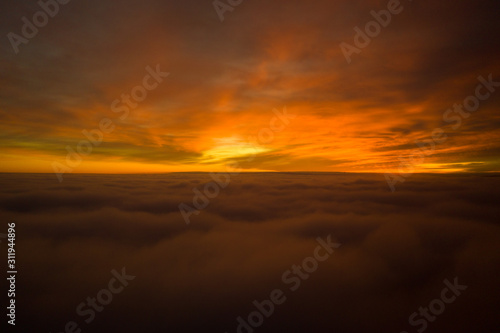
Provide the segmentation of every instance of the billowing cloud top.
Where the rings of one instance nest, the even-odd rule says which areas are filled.
[[[434,321],[428,321],[428,332],[493,332],[499,327],[498,307],[499,243],[500,238],[498,197],[500,177],[437,175],[419,175],[409,180],[394,193],[390,193],[379,175],[272,173],[247,173],[232,177],[228,185],[186,226],[178,209],[179,202],[191,203],[194,188],[202,190],[210,179],[208,174],[186,174],[165,175],[69,175],[64,184],[55,184],[50,175],[0,175],[0,213],[3,221],[16,222],[18,274],[17,288],[18,320],[16,328],[24,332],[62,332],[67,322],[74,321],[85,332],[196,332],[233,333],[237,331],[237,317],[246,318],[255,308],[252,301],[265,301],[274,289],[282,289],[286,298],[255,332],[331,332],[348,333],[371,332],[415,332],[423,327],[421,314],[412,318],[420,324],[410,324],[409,317],[436,299],[441,299],[445,279],[468,287]],[[113,268],[120,272],[123,266],[126,273],[135,277],[122,292],[114,295],[112,301],[87,324],[90,314],[80,315],[76,311],[79,305],[108,287]],[[318,237],[326,241],[329,236],[341,245],[301,282],[299,287],[283,274],[315,253]],[[3,254],[7,247],[5,241],[0,244]],[[454,294],[443,293],[448,301]],[[79,310],[89,311],[90,306],[86,305]],[[441,311],[435,303],[433,312]]]

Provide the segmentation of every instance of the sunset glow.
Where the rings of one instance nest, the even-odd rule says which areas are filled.
[[[500,217],[500,0],[4,0],[0,12],[0,159],[0,254],[4,275],[2,289],[4,332],[113,333],[162,332],[185,333],[399,333],[494,333],[499,331]]]
[[[243,171],[399,172],[402,159],[409,158],[418,147],[415,140],[428,140],[436,128],[442,128],[449,137],[420,162],[413,164],[413,172],[483,172],[500,171],[499,94],[493,91],[474,113],[456,120],[456,112],[444,119],[446,111],[473,95],[480,76],[496,80],[500,67],[495,54],[481,50],[476,39],[487,38],[481,31],[492,31],[489,20],[478,26],[477,34],[467,37],[460,22],[478,19],[471,15],[480,8],[456,6],[444,24],[437,3],[404,4],[404,11],[392,18],[390,29],[383,30],[361,53],[352,55],[352,63],[347,63],[339,43],[352,41],[355,27],[369,21],[371,9],[384,8],[385,2],[369,1],[356,5],[347,1],[317,1],[312,4],[287,3],[286,15],[279,2],[271,3],[254,1],[242,5],[221,24],[212,6],[201,6],[190,1],[181,3],[161,3],[145,8],[136,1],[120,9],[75,2],[64,8],[67,13],[47,27],[27,45],[21,45],[19,54],[6,54],[2,63],[0,119],[1,172],[54,172],[54,163],[65,166],[74,173],[138,173],[186,171],[222,171],[230,161],[237,161]],[[67,165],[68,146],[75,151],[80,141],[89,139],[81,132],[99,129],[102,118],[112,121],[113,130],[105,135],[76,168]],[[272,139],[263,144],[257,140],[260,131],[269,127],[275,111],[285,109],[296,117],[283,126],[278,120]],[[436,7],[436,16],[428,15],[424,26],[419,15],[429,7]],[[144,77],[156,69],[169,74],[156,81],[154,76]],[[100,25],[94,19],[108,14],[109,29]],[[135,99],[142,94],[136,86],[148,87],[145,98]]]

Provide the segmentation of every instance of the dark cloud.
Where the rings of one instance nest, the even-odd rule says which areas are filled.
[[[367,331],[386,332],[417,331],[407,323],[410,315],[440,295],[444,279],[457,278],[469,288],[430,325],[427,332],[486,332],[498,328],[499,230],[498,175],[412,175],[391,194],[383,175],[304,173],[253,173],[233,175],[229,185],[198,215],[193,215],[188,227],[176,207],[181,202],[192,204],[194,186],[201,190],[212,177],[201,173],[177,173],[161,175],[69,175],[60,186],[52,176],[30,174],[22,175],[1,174],[0,209],[4,221],[16,221],[19,274],[17,301],[19,305],[18,327],[26,332],[34,330],[60,332],[67,321],[76,320],[85,331],[100,332],[119,331],[236,332],[237,316],[247,316],[253,309],[252,300],[265,300],[274,288],[286,290],[287,301],[255,332],[363,332]],[[312,254],[316,237],[325,237],[330,234],[343,245],[292,293],[280,278],[283,272]],[[123,268],[136,277],[88,327],[74,311],[78,304],[107,286],[112,270]]]

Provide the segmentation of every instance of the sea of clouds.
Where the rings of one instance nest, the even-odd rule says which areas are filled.
[[[382,175],[302,173],[247,173],[233,177],[229,185],[186,225],[178,209],[179,203],[192,201],[193,189],[211,181],[210,175],[201,173],[176,173],[161,175],[68,175],[61,185],[49,174],[0,174],[0,205],[4,234],[8,222],[16,221],[18,329],[28,332],[62,332],[67,321],[76,321],[84,332],[237,332],[237,316],[245,317],[255,309],[253,300],[265,300],[273,289],[284,288],[282,273],[312,254],[318,238],[330,236],[342,245],[294,292],[286,294],[287,300],[254,332],[418,332],[407,322],[410,315],[440,296],[444,281],[456,278],[469,288],[433,322],[429,322],[427,332],[492,332],[500,326],[499,310],[500,240],[499,216],[500,178],[496,175],[415,175],[391,194]],[[107,286],[113,269],[120,271],[122,267],[136,278],[88,324],[74,311],[78,304]],[[0,247],[6,254],[6,241]]]

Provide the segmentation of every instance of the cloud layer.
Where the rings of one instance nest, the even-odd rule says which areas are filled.
[[[478,76],[492,73],[497,82],[500,77],[498,58],[500,47],[497,19],[500,4],[495,0],[440,1],[422,0],[402,3],[404,10],[359,54],[355,54],[349,66],[339,46],[341,42],[354,43],[355,26],[362,27],[373,18],[369,12],[387,8],[387,1],[359,0],[316,1],[282,0],[272,2],[261,0],[245,1],[226,15],[221,24],[211,1],[187,0],[183,1],[127,0],[116,6],[114,2],[92,0],[83,2],[73,1],[61,7],[59,13],[15,54],[7,38],[3,38],[0,49],[2,55],[0,85],[0,142],[2,163],[0,172],[52,172],[52,161],[65,162],[66,144],[74,148],[83,139],[82,130],[98,128],[99,121],[106,116],[116,122],[116,127],[75,172],[104,172],[221,171],[228,155],[213,154],[223,149],[233,151],[236,158],[247,141],[270,123],[273,108],[287,108],[299,117],[277,135],[254,160],[244,165],[247,170],[372,172],[397,169],[399,155],[407,156],[415,147],[414,140],[428,138],[436,127],[450,126],[442,120],[445,111],[474,92]],[[498,133],[500,98],[496,92],[456,131],[447,131],[451,138],[418,167],[419,171],[499,171],[498,155],[500,144]],[[172,74],[122,121],[111,109],[112,102],[142,82],[146,66],[157,65]],[[29,18],[40,8],[33,0],[2,3],[0,34],[20,33],[23,15]]]
[[[273,289],[289,290],[280,277],[284,272],[313,254],[317,237],[326,238],[329,234],[342,245],[294,292],[286,291],[287,300],[256,332],[417,332],[408,322],[408,316],[440,295],[444,278],[452,281],[455,277],[469,288],[430,325],[427,332],[487,332],[498,328],[499,226],[498,192],[500,177],[494,176],[469,175],[465,176],[415,175],[399,186],[396,193],[390,192],[382,175],[282,173],[273,174],[253,173],[234,176],[228,186],[186,227],[178,208],[179,203],[192,201],[194,187],[201,188],[211,180],[208,174],[179,173],[166,175],[120,176],[71,175],[62,185],[46,175],[1,175],[0,206],[3,221],[17,221],[19,328],[25,331],[61,332],[67,321],[76,321],[84,331],[99,332],[119,331],[182,332],[236,332],[238,316],[246,317],[254,308],[251,302],[265,300]],[[77,305],[107,286],[112,269],[122,269],[137,277],[88,325],[74,312]]]

